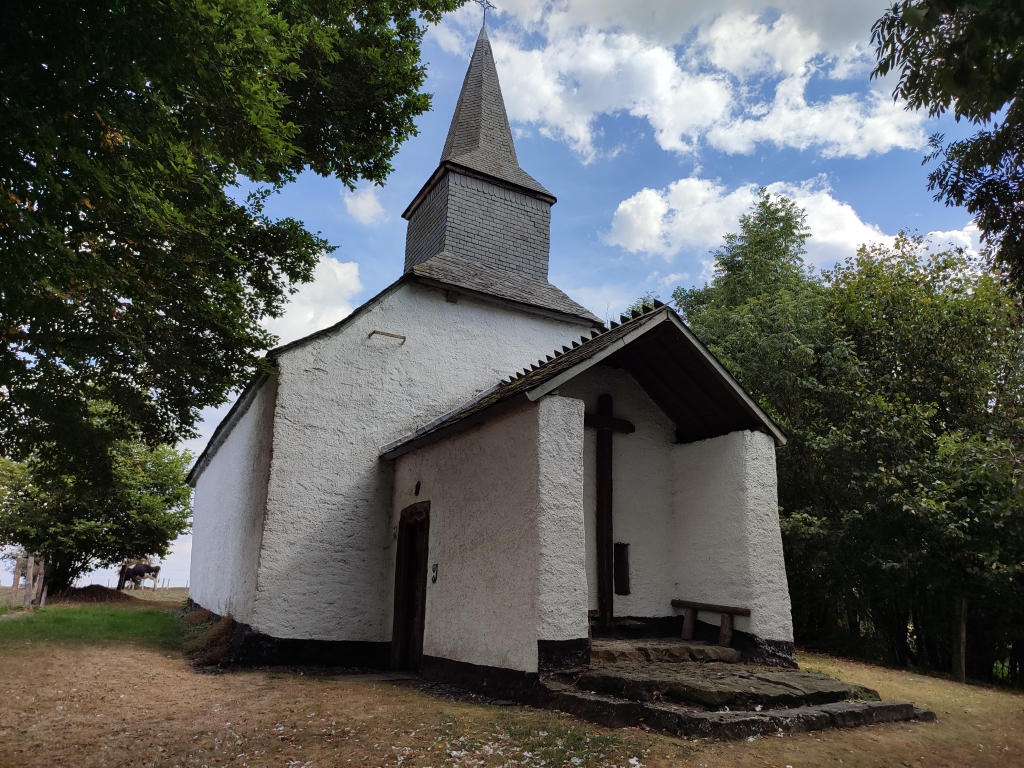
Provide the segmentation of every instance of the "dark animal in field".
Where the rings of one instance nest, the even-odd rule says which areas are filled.
[[[146,579],[153,579],[154,584],[157,580],[160,569],[160,566],[151,565],[143,563],[139,563],[128,568],[125,574],[125,585],[127,586],[129,582],[136,588]]]

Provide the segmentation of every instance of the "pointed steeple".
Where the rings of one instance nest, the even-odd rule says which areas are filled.
[[[600,320],[548,281],[551,206],[557,199],[519,166],[486,28],[480,31],[438,167],[402,214],[409,221],[406,240],[405,273],[418,282],[447,290],[449,298],[464,293],[486,301],[493,301],[588,325],[601,325]]]
[[[486,27],[482,27],[477,40],[441,157],[442,164],[448,161],[531,190],[547,194],[551,194],[519,166]]]

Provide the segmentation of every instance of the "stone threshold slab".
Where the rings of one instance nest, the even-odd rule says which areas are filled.
[[[789,709],[731,712],[710,712],[667,703],[640,702],[567,689],[552,691],[548,703],[549,708],[568,713],[592,722],[614,728],[645,726],[677,736],[689,738],[714,738],[730,740],[767,735],[915,720],[930,722],[935,720],[934,713],[906,702],[868,702],[846,701]]]
[[[553,675],[552,680],[584,691],[642,702],[665,701],[716,709],[724,707],[747,710],[824,704],[854,698],[858,692],[853,685],[816,674],[794,670],[758,667],[751,665],[712,663],[697,664],[652,663],[648,664],[622,664],[611,667],[596,667]],[[868,698],[878,698],[869,691]]]
[[[591,643],[591,663],[597,665],[612,665],[631,662],[683,663],[688,662],[708,662],[713,661],[735,663],[740,662],[742,656],[737,649],[668,638],[650,638],[633,640],[596,638]]]

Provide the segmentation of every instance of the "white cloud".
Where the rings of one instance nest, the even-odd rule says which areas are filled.
[[[661,190],[644,189],[622,202],[614,213],[611,228],[604,238],[609,244],[618,245],[631,252],[649,256],[660,256],[669,261],[682,251],[706,250],[720,245],[725,234],[737,230],[740,216],[748,211],[756,198],[757,186],[752,184],[742,186],[730,191],[710,179],[684,178]],[[817,265],[826,265],[854,254],[858,246],[867,242],[891,243],[893,239],[876,226],[863,221],[850,205],[834,198],[824,176],[797,184],[778,182],[768,185],[769,192],[788,196],[807,211],[807,222],[813,236],[807,242],[807,261]],[[710,260],[704,267],[703,279],[710,273]]]
[[[754,151],[759,143],[768,142],[780,148],[791,147],[803,150],[816,146],[824,157],[848,156],[862,158],[872,153],[882,153],[895,149],[920,149],[927,141],[919,113],[908,112],[882,93],[871,91],[863,98],[847,95],[834,96],[826,102],[811,104],[806,101],[807,76],[795,76],[783,80],[777,86],[774,101],[770,104],[759,105],[751,110],[755,117],[744,117],[717,125],[709,131],[708,138],[711,145],[726,152],[748,154]]]
[[[980,231],[975,224],[971,223],[959,230],[941,231],[933,231],[928,234],[927,238],[933,249],[940,250],[950,247],[963,248],[970,256],[975,257],[979,256],[983,248]]]
[[[714,4],[681,3],[676,0],[647,0],[641,4],[610,0],[511,0],[498,11],[504,23],[490,33],[511,121],[534,124],[541,134],[567,143],[587,162],[609,151],[600,147],[597,120],[604,115],[627,114],[648,121],[661,148],[680,154],[695,152],[704,140],[727,153],[749,153],[760,143],[820,152],[828,156],[862,156],[899,148],[921,148],[924,144],[923,117],[892,103],[880,82],[868,89],[865,76],[870,63],[868,39],[871,24],[885,9],[885,3],[796,0],[767,4],[750,0],[729,0]],[[435,37],[445,50],[468,54],[479,25],[479,10],[471,7],[448,17]],[[847,77],[857,77],[852,91],[809,99],[807,87],[819,77],[831,83],[830,90]]]
[[[664,276],[658,281],[660,285],[666,288],[673,288],[689,279],[689,273],[683,272],[678,273],[674,273]]]
[[[786,14],[770,24],[761,22],[756,14],[724,14],[698,31],[697,42],[710,62],[716,67],[742,79],[756,75],[780,73],[788,76],[803,75],[811,59],[823,52],[818,36],[813,32],[802,30],[797,19]]]
[[[340,262],[324,255],[316,266],[313,281],[301,286],[291,297],[283,317],[265,319],[262,324],[264,328],[278,336],[281,345],[337,323],[349,314],[353,308],[350,299],[363,288],[360,282],[358,264],[354,262]]]
[[[342,194],[347,212],[360,223],[369,226],[375,226],[388,221],[388,216],[377,196],[376,188],[371,186],[353,192],[343,189]]]
[[[654,129],[657,142],[667,150],[689,152],[697,136],[719,120],[726,118],[732,98],[730,85],[718,74],[691,73],[682,68],[672,50],[651,43],[638,36],[589,30],[551,42],[544,48],[520,49],[515,40],[502,36],[492,40],[502,77],[503,93],[511,119],[536,124],[542,134],[567,141],[586,161],[596,156],[594,123],[599,115],[623,112],[646,119]]]

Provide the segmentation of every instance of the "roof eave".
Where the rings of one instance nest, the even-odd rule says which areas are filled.
[[[553,205],[557,202],[557,198],[549,193],[539,191],[493,175],[474,169],[451,160],[443,160],[403,212],[402,218],[409,220],[417,209],[435,187],[446,172],[452,171],[514,190],[526,195],[536,198]]]
[[[708,362],[722,382],[731,388],[745,410],[761,424],[773,438],[778,446],[785,446],[789,439],[776,423],[753,399],[717,358],[675,313],[671,312],[669,316],[674,325],[683,333]]]
[[[578,315],[532,304],[466,287],[460,284],[429,277],[412,272],[408,272],[405,276],[415,283],[443,290],[453,290],[460,294],[480,301],[512,307],[517,310],[593,328],[604,328],[603,323],[595,316]]]

